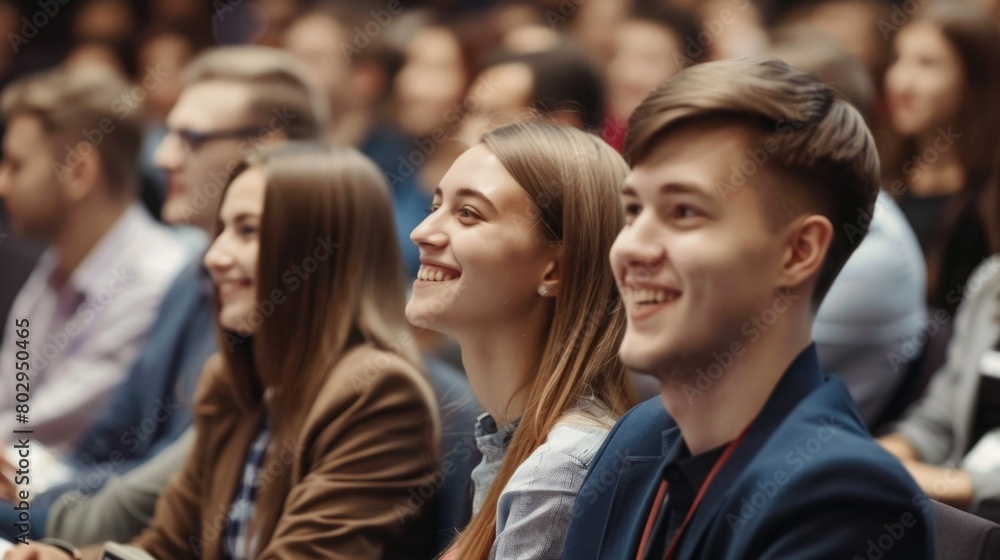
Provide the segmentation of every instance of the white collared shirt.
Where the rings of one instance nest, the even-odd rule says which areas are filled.
[[[168,229],[152,220],[142,208],[132,204],[90,251],[59,290],[50,282],[59,257],[51,247],[42,256],[15,300],[10,311],[0,352],[0,368],[9,372],[0,391],[0,441],[11,442],[15,429],[32,429],[32,441],[65,450],[95,419],[136,358],[156,317],[162,297],[191,255]],[[28,405],[28,423],[19,423],[16,418],[15,362],[19,350],[16,321],[26,318],[29,322],[30,386]]]

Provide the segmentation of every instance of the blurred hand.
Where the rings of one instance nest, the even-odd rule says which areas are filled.
[[[891,454],[901,461],[914,461],[919,459],[916,449],[903,437],[897,434],[890,434],[877,439],[876,441]]]
[[[974,497],[974,490],[970,476],[967,472],[956,469],[944,468],[915,461],[903,461],[903,465],[918,485],[930,498],[963,510],[968,510]]]
[[[52,546],[41,544],[33,543],[28,545],[19,545],[7,552],[2,560],[72,560],[72,556],[60,549]]]

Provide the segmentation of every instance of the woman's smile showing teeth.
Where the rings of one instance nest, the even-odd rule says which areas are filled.
[[[453,270],[431,265],[421,265],[417,274],[417,279],[422,281],[431,282],[441,282],[453,280],[459,277],[461,274]]]

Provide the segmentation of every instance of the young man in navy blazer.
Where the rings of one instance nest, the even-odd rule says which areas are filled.
[[[843,382],[822,374],[810,333],[816,311],[841,267],[864,237],[878,191],[880,170],[874,141],[861,115],[814,77],[773,58],[711,62],[686,69],[651,93],[630,118],[625,150],[632,168],[620,196],[627,219],[610,255],[627,314],[627,329],[619,353],[629,368],[659,378],[662,394],[627,413],[610,433],[579,494],[564,556],[567,560],[844,558],[918,560],[933,555],[931,504],[903,468],[870,437]]]

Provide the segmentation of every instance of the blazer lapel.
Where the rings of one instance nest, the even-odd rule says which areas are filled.
[[[662,432],[662,444],[663,454],[659,456],[628,456],[615,458],[623,464],[617,482],[612,491],[611,506],[608,510],[608,519],[597,557],[620,558],[630,560],[635,558],[647,519],[658,489],[664,467],[679,449],[681,440],[679,428],[675,426]],[[633,489],[642,489],[640,494]]]
[[[724,499],[735,480],[754,459],[759,451],[792,409],[824,382],[814,344],[810,344],[790,365],[760,412],[748,427],[743,439],[709,486],[684,535],[676,558],[692,558],[699,547],[703,536],[718,517],[723,506],[728,501]]]

